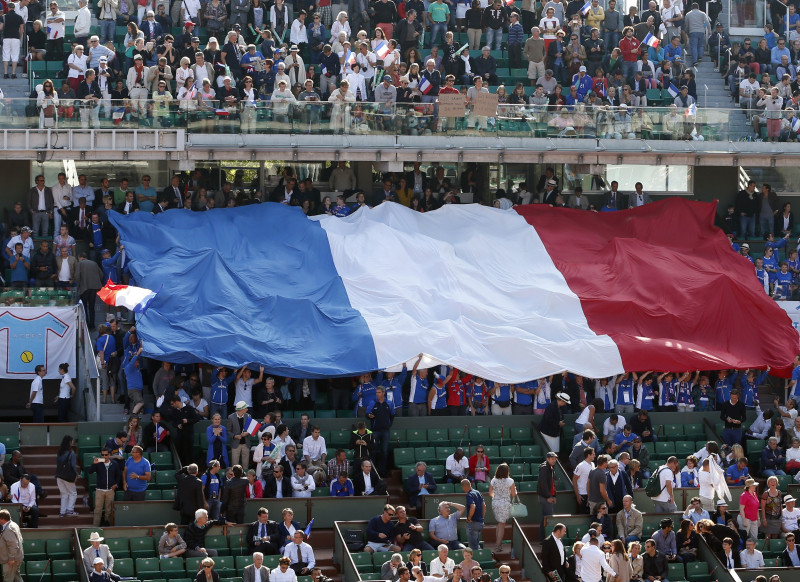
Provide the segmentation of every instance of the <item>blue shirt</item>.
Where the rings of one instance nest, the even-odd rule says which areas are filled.
[[[420,378],[417,374],[411,379],[411,388],[410,399],[413,404],[423,404],[427,402],[428,392],[429,387],[427,377]]]
[[[354,394],[354,398],[357,402],[357,406],[366,408],[377,400],[375,394],[376,386],[372,381],[358,385]]]
[[[332,484],[330,490],[331,496],[337,497],[354,496],[354,487],[352,482],[349,478],[344,485],[341,485],[337,478]]]
[[[679,56],[682,60],[682,49],[680,45],[674,48],[672,44],[670,44],[664,48],[664,59],[671,62],[674,62],[675,58]]]
[[[144,492],[147,488],[148,481],[132,478],[130,474],[135,473],[140,476],[144,476],[146,473],[151,472],[151,466],[148,460],[142,457],[138,463],[134,461],[133,457],[129,457],[125,464],[127,471],[127,487],[129,491],[136,492]]]
[[[794,390],[792,396],[793,397],[800,395],[800,366],[798,366],[793,369],[791,380],[795,382],[794,386]]]
[[[643,410],[653,410],[653,406],[654,392],[652,385],[644,384],[639,385],[640,392],[640,396],[641,402],[636,404]]]
[[[28,279],[28,268],[25,263],[29,263],[30,258],[23,255],[16,263],[16,264],[12,269],[11,282],[23,282],[27,283]],[[13,264],[16,259],[16,253],[14,256],[9,258],[9,264]]]
[[[155,188],[151,187],[152,186],[145,188],[141,185],[135,189],[135,193],[137,196],[137,201],[140,194],[145,196],[152,197],[156,197],[157,195]],[[140,211],[145,212],[152,212],[155,203],[149,200],[145,200],[143,201],[139,201],[139,205]]]
[[[523,406],[527,406],[532,405],[533,399],[533,395],[520,393],[519,391],[515,391],[514,397],[517,405]],[[531,382],[526,382],[518,385],[520,387],[524,389],[535,389]]]
[[[622,445],[619,452],[628,451],[633,441],[638,436],[632,432],[626,436],[622,430],[615,437],[614,442],[616,446]]]
[[[383,372],[379,373],[375,381],[377,386],[383,386],[386,390],[386,396],[388,401],[393,404],[395,408],[402,407],[402,388],[405,382],[408,373],[405,365],[404,364],[402,370],[399,374],[395,374],[391,379],[385,378]]]
[[[727,402],[730,398],[730,393],[734,383],[738,375],[738,371],[731,376],[721,380],[718,379],[715,383],[716,401],[719,402]]]
[[[8,345],[8,353],[15,356],[8,358],[7,367],[7,372],[14,374],[34,374],[36,366],[44,361],[47,353],[49,331],[63,339],[69,327],[48,312],[32,319],[23,319],[14,315],[10,312],[5,312],[0,318],[0,332],[7,329]],[[34,356],[29,362],[23,361],[20,355],[29,352]],[[54,343],[57,338],[53,338]]]
[[[119,283],[118,267],[117,263],[119,256],[119,250],[113,256],[107,259],[103,259],[102,262],[103,271],[105,280],[110,280],[115,283]]]
[[[431,409],[435,410],[439,410],[443,409],[447,407],[447,389],[443,382],[443,377],[439,381],[434,384],[435,395],[431,403]]]
[[[734,482],[734,484],[739,484],[743,483],[745,478],[749,476],[749,471],[747,465],[740,471],[737,464],[729,466],[726,472],[726,477],[730,477]]]
[[[475,508],[471,521],[480,523],[484,523],[484,501],[480,492],[472,488],[466,495],[465,507],[466,507],[465,513],[467,517],[473,505]]]
[[[202,475],[201,480],[205,489],[207,488],[208,498],[214,499],[218,499],[222,496],[220,490],[221,482],[218,474],[216,475],[212,475],[207,473]]]
[[[143,378],[140,370],[136,365],[139,356],[137,354],[130,358],[124,366],[124,370],[127,383],[127,388],[130,390],[143,390]]]
[[[777,45],[771,49],[771,64],[774,66],[779,66],[781,63],[781,59],[783,55],[787,56],[788,62],[792,63],[791,55],[789,50],[784,44],[784,48],[780,49]]]
[[[105,334],[98,337],[96,341],[96,348],[98,353],[102,351],[104,355],[104,361],[108,362],[109,359],[114,352],[116,352],[116,341],[113,335],[109,334]]]

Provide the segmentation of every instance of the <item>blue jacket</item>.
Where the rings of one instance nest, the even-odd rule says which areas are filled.
[[[415,471],[413,474],[408,477],[406,487],[410,503],[416,504],[421,488],[420,489],[419,479]],[[428,493],[435,493],[437,486],[435,479],[427,470],[424,475],[425,479],[425,483],[429,485],[428,490],[427,488]]]
[[[513,44],[522,45],[525,41],[525,34],[522,25],[518,22],[514,24],[509,26],[508,33],[507,44],[510,45],[515,45]]]

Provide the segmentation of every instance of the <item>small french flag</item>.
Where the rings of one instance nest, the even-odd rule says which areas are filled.
[[[321,68],[321,74],[326,76],[328,75],[328,71],[326,67],[327,66],[322,65]]]
[[[105,303],[109,305],[125,307],[137,313],[145,313],[151,302],[158,293],[145,288],[116,284],[109,280],[107,284],[97,292],[98,297]]]
[[[353,51],[348,51],[348,53],[345,59],[345,63],[352,67],[352,65],[356,63],[356,58],[355,53],[351,52]]]
[[[256,435],[261,428],[261,424],[252,418],[245,428],[245,431],[252,435]]]
[[[696,116],[697,112],[697,109],[696,104],[692,103],[686,110],[685,115],[687,117],[693,116]]]
[[[125,112],[125,108],[121,107],[112,109],[112,119],[114,124],[119,124],[122,120]]]
[[[379,59],[384,59],[390,52],[389,45],[385,42],[387,41],[383,41],[375,48],[375,52]]]
[[[792,131],[793,129],[796,133],[800,133],[800,118],[794,117],[796,118],[793,118],[791,123]]]
[[[304,531],[304,534],[308,540],[311,536],[311,531],[314,520],[314,518],[313,517],[306,527]]]
[[[224,117],[225,116],[229,116],[230,112],[226,109],[215,109],[215,114],[218,116]]]
[[[674,98],[679,94],[679,91],[677,87],[672,83],[671,82],[667,90],[670,95]]]
[[[656,49],[658,48],[660,40],[650,33],[649,33],[643,38],[643,43]]]
[[[506,6],[510,7],[514,5],[514,0],[506,0],[505,2]]]
[[[591,1],[589,1],[582,7],[580,11],[583,16],[587,15],[591,8]]]
[[[420,83],[419,84],[419,90],[424,94],[425,94],[429,93],[432,88],[432,85],[428,79],[429,78],[423,77]]]

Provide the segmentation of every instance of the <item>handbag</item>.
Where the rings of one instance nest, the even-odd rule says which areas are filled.
[[[73,457],[72,453],[68,453],[63,458],[58,461],[56,473],[56,477],[68,482],[74,482],[77,476],[72,463]]]
[[[518,496],[515,496],[512,500],[510,512],[510,518],[523,518],[528,516],[528,511],[527,506],[520,501]]]

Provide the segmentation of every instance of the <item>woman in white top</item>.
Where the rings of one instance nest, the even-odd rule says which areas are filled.
[[[180,61],[180,65],[175,74],[176,86],[180,88],[184,86],[186,79],[190,78],[194,79],[194,71],[190,68],[191,60],[187,57],[182,57]]]
[[[349,38],[351,34],[351,29],[348,20],[348,16],[346,12],[342,11],[338,13],[336,21],[332,23],[330,41],[332,42],[335,40],[340,38],[340,32],[345,32],[345,39]]]
[[[68,372],[69,367],[69,363],[63,363],[59,365],[59,372],[62,376],[59,388],[59,393],[55,401],[58,405],[58,422],[68,422],[68,417],[71,403],[71,399],[75,392],[75,387]]]
[[[594,421],[595,413],[599,408],[602,412],[603,406],[603,401],[599,399],[595,399],[584,408],[575,422],[575,429],[577,433],[581,433],[586,429],[586,425],[590,424],[592,429],[597,434],[597,429]]]
[[[193,87],[194,83],[194,77],[187,77],[182,86],[179,87],[177,95],[177,99],[179,102],[179,106],[181,110],[187,111],[196,109],[196,92]]]
[[[79,84],[83,81],[88,64],[86,56],[84,54],[84,49],[83,45],[76,45],[73,49],[72,54],[68,57],[67,64],[69,69],[68,76],[68,81],[71,88],[77,94]]]
[[[272,440],[272,433],[265,431],[260,434],[260,444],[256,446],[253,455],[253,461],[257,463],[256,470],[256,479],[263,480],[263,472],[265,465],[273,467],[278,462],[278,458],[271,458],[270,453],[276,448]]]
[[[362,102],[367,100],[366,86],[364,77],[360,74],[361,66],[357,63],[352,64],[352,72],[348,73],[344,78],[350,83],[350,90],[355,97],[356,101]]]
[[[58,94],[54,89],[52,80],[46,79],[42,85],[37,86],[38,91],[37,98],[37,104],[40,114],[40,128],[53,127],[57,124],[57,114],[59,102]]]

